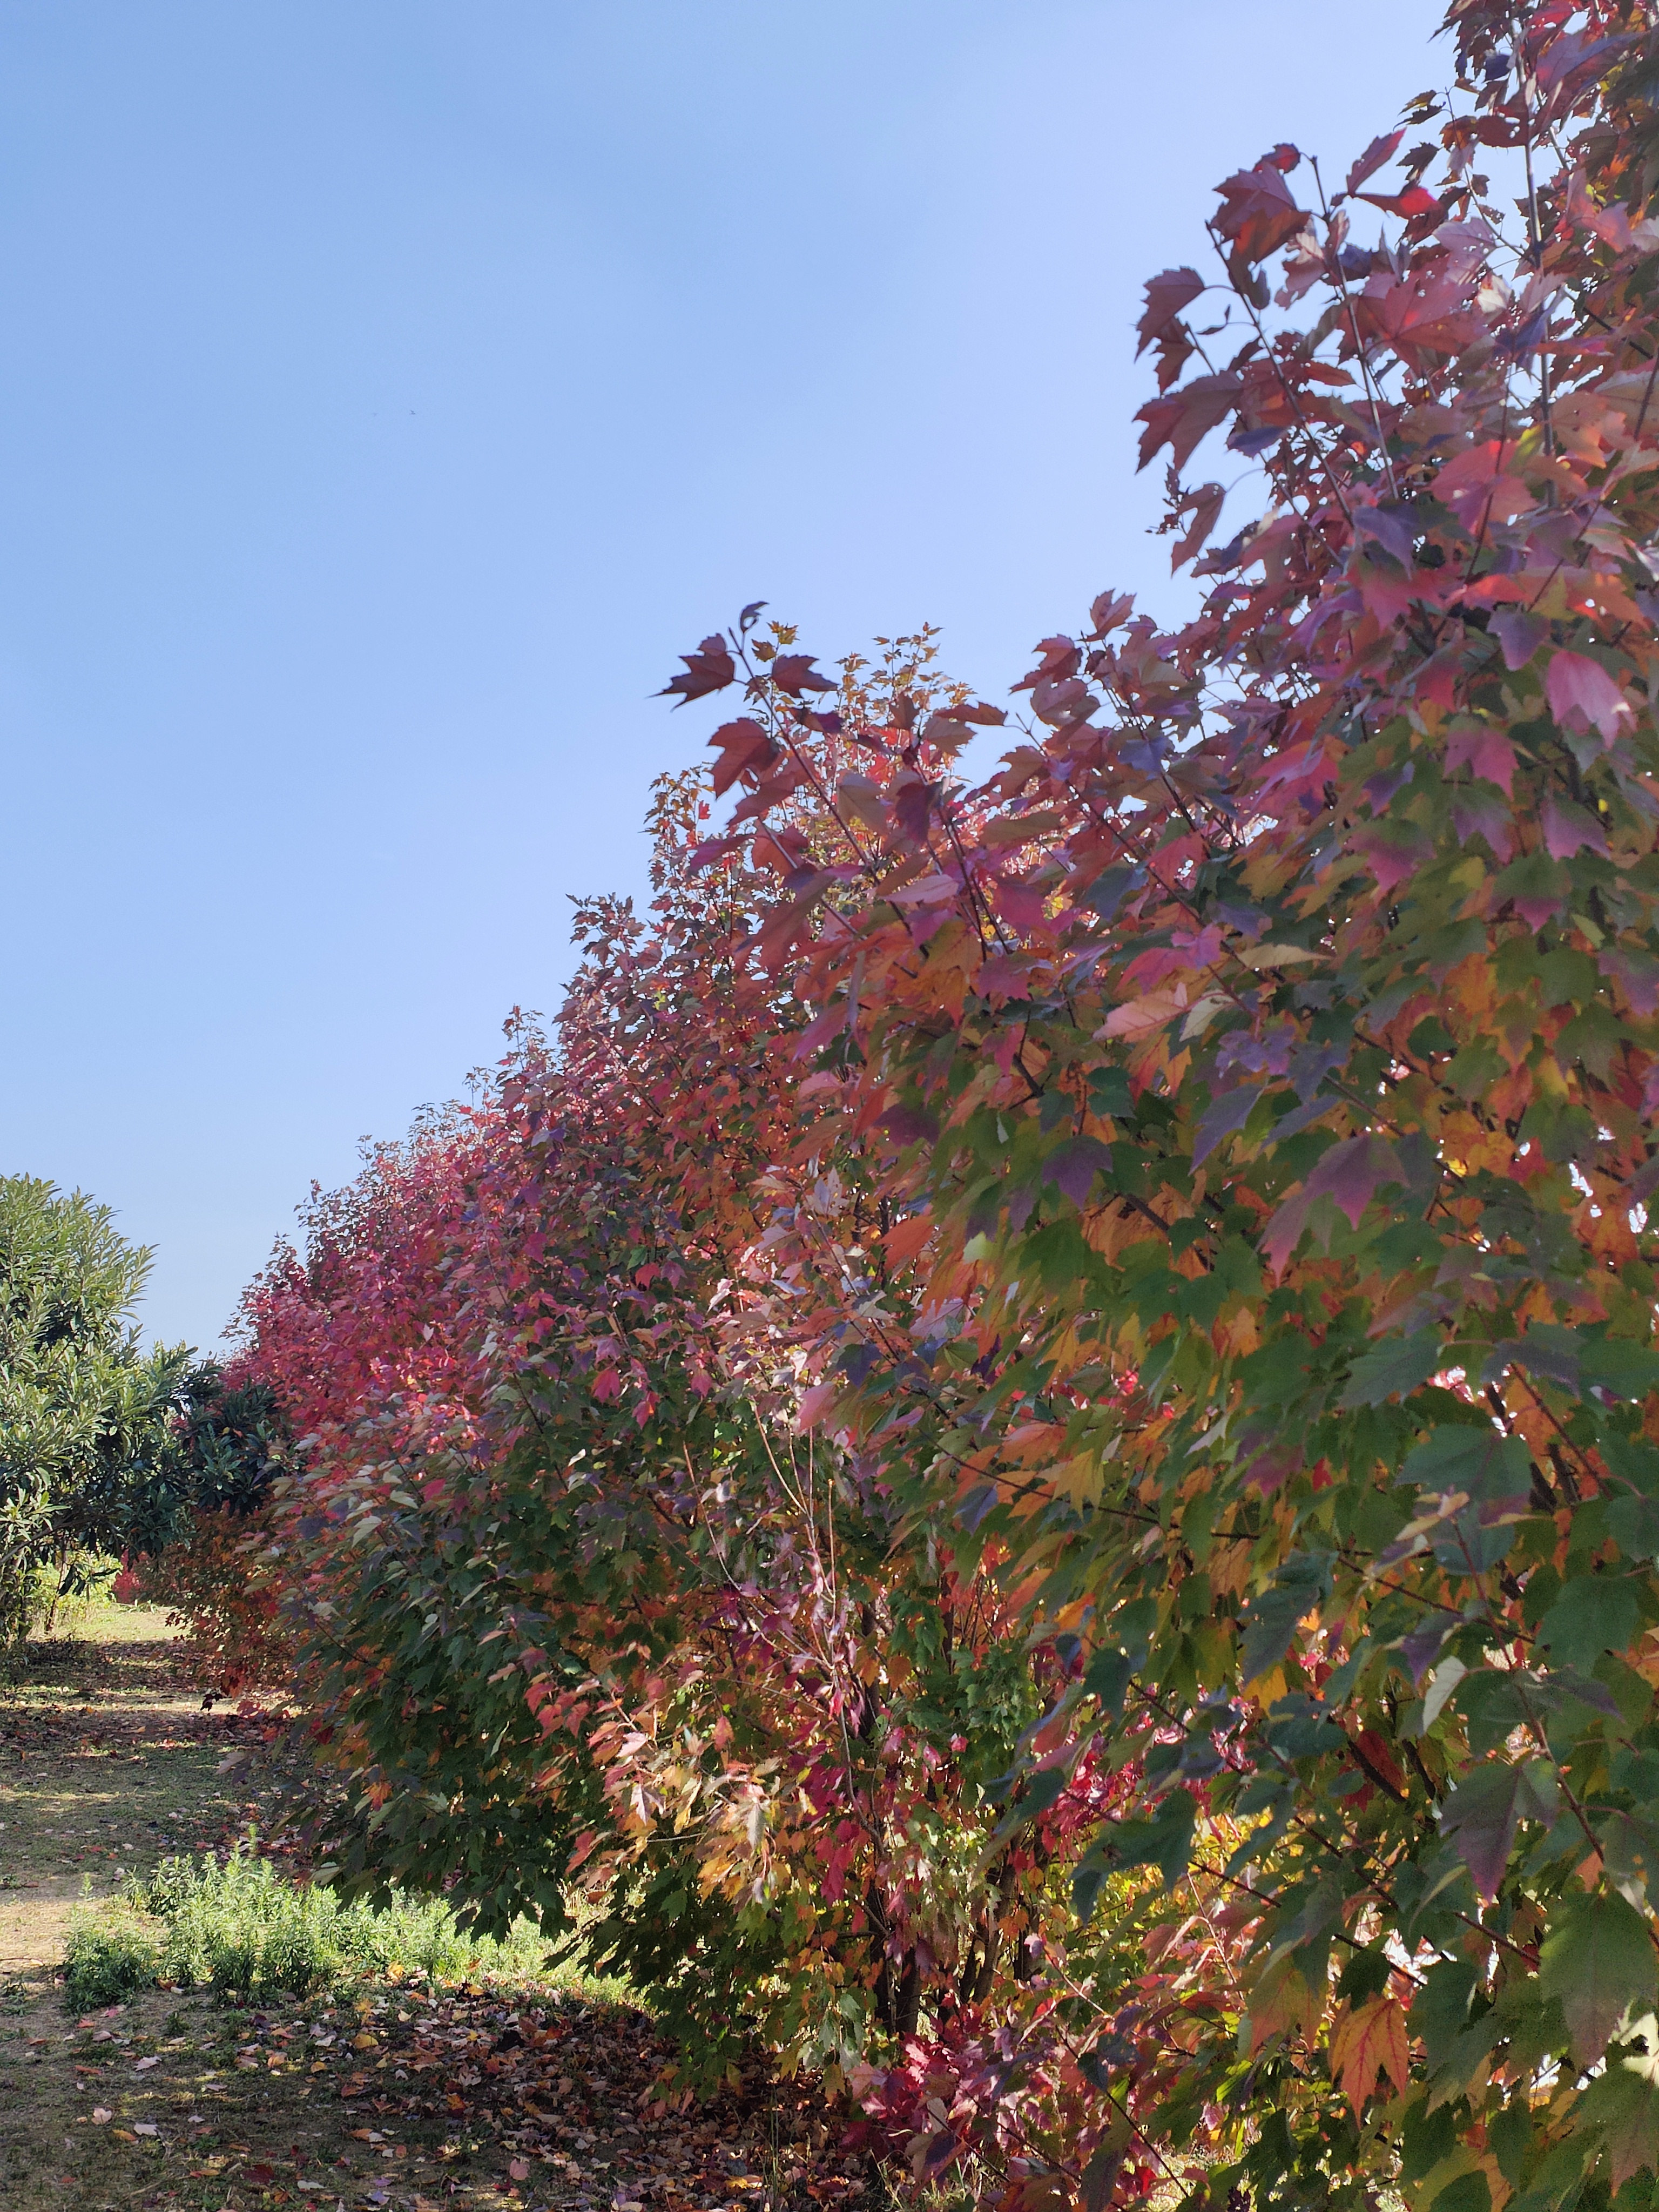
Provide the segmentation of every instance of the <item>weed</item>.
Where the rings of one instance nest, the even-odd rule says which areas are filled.
[[[160,1923],[161,1941],[152,1945],[147,1983],[212,1988],[222,1996],[249,1996],[281,1991],[306,1996],[370,1977],[435,1983],[458,1980],[468,1974],[530,1975],[541,1966],[544,1946],[527,1933],[500,1944],[465,1937],[446,1905],[395,1894],[390,1906],[377,1910],[360,1902],[343,1905],[327,1887],[296,1884],[269,1860],[240,1844],[226,1861],[164,1858],[149,1876],[129,1876],[120,1904],[94,1925],[112,1958],[125,1942],[137,1970],[138,1947],[128,1939],[130,1931]],[[77,1931],[88,1975],[93,1972],[94,1927]]]
[[[99,1914],[78,1913],[72,1923],[66,1944],[64,1997],[69,2008],[78,2012],[123,2000],[137,1990],[155,1984],[162,1951],[155,1931],[131,1911],[115,1906]]]

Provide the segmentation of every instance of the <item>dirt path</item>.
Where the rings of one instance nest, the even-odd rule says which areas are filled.
[[[250,1730],[229,1710],[203,1711],[204,1692],[179,1666],[164,1614],[111,1607],[96,1613],[97,1640],[66,1637],[33,1647],[33,1663],[20,1683],[0,1689],[0,1982],[59,1960],[70,1914],[77,1903],[112,1894],[122,1869],[147,1870],[161,1856],[210,1847],[227,1831],[261,1817],[262,1800],[237,1798],[217,1777],[220,1761]]]
[[[204,1992],[156,1990],[80,2019],[65,2009],[59,1968],[71,1914],[167,1855],[223,1846],[269,1811],[257,1765],[219,1771],[227,1752],[258,1737],[258,1726],[204,1706],[160,1615],[111,1608],[96,1615],[84,1639],[46,1646],[21,1683],[0,1689],[0,2212],[258,2212],[283,2205],[334,2212],[801,2212],[838,2203],[863,2212],[885,2196],[858,2161],[836,2155],[833,2130],[810,2094],[789,2090],[680,2115],[662,2112],[653,2089],[665,2053],[636,2008],[591,2002],[568,1985],[477,1982],[441,1993],[366,1984],[331,1998],[226,2007]]]

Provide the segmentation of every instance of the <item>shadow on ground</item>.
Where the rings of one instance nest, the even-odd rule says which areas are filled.
[[[168,1854],[225,1849],[251,1825],[267,1828],[274,1784],[254,1761],[227,1758],[263,1741],[258,1721],[204,1707],[204,1686],[191,1679],[161,1614],[108,1607],[38,1647],[15,1683],[0,1686],[0,2206],[9,2212],[259,2212],[283,2205],[343,2212],[543,2212],[553,2206],[603,2212],[785,2212],[885,2198],[861,2162],[836,2154],[836,2126],[809,2087],[781,2087],[682,2114],[662,2111],[655,2087],[665,2053],[637,2007],[596,2003],[551,1983],[473,1983],[440,1991],[385,1982],[311,2000],[229,2006],[201,1991],[156,1990],[79,2018],[65,2009],[60,1967],[70,1920]]]

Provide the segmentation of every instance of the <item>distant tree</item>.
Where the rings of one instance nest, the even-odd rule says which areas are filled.
[[[228,1378],[218,1363],[179,1348],[156,1352],[130,1372],[129,1397],[111,1431],[112,1449],[94,1481],[70,1504],[68,1516],[86,1545],[131,1558],[155,1559],[193,1534],[200,1516],[219,1515],[239,1520],[258,1504],[283,1462],[288,1432],[269,1385]]]
[[[228,1695],[256,1683],[284,1681],[291,1670],[291,1643],[283,1629],[273,1595],[252,1577],[248,1540],[273,1480],[295,1463],[287,1425],[270,1385],[207,1360],[189,1367],[180,1379],[161,1449],[131,1462],[111,1501],[109,1522],[128,1568],[113,1585],[117,1597],[138,1597],[168,1607],[188,1625],[191,1660]]]
[[[199,1419],[216,1384],[216,1370],[204,1369],[185,1346],[142,1349],[132,1313],[151,1267],[151,1251],[131,1243],[114,1228],[112,1209],[78,1191],[67,1195],[43,1178],[0,1177],[0,1633],[13,1641],[27,1629],[41,1569],[52,1571],[52,1599],[83,1587],[88,1557],[129,1549],[136,1538],[162,1540],[175,1515],[162,1510],[167,1498],[193,1494],[197,1486],[186,1438],[192,1415]]]

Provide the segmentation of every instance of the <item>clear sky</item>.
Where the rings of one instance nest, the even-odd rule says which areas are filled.
[[[159,1256],[144,1318],[153,1334],[210,1346],[310,1182],[345,1180],[362,1133],[392,1134],[497,1050],[506,1010],[557,1003],[569,893],[641,887],[647,781],[698,751],[706,726],[653,698],[684,647],[762,597],[826,658],[933,619],[951,665],[994,695],[1109,581],[1173,611],[1151,478],[1134,478],[1132,415],[1151,385],[1129,336],[1146,275],[1202,253],[1209,185],[1285,137],[1341,166],[1446,67],[1424,0],[0,0],[0,726],[6,763],[0,1165],[91,1189]]]

